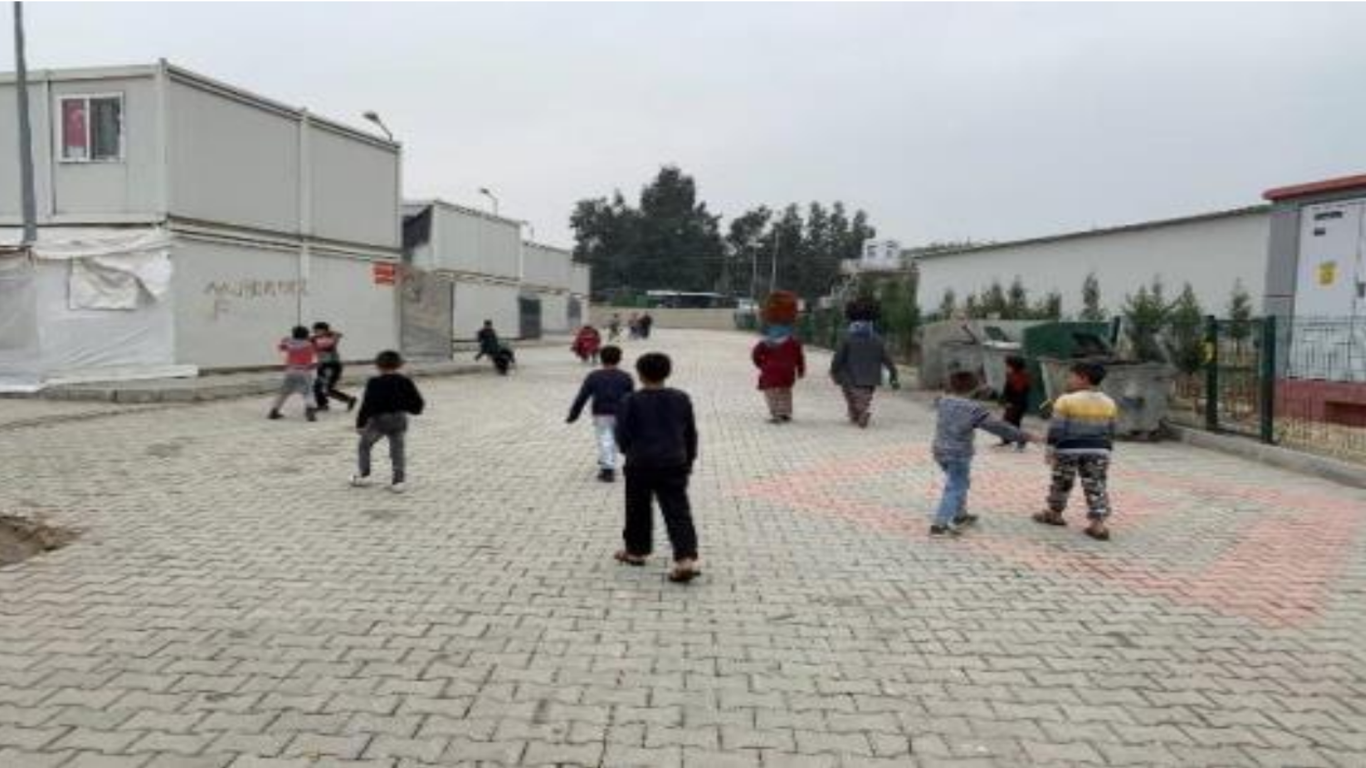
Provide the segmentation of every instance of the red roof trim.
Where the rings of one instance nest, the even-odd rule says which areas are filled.
[[[1311,195],[1345,190],[1359,187],[1366,188],[1366,174],[1338,178],[1322,181],[1276,188],[1263,192],[1264,199],[1275,201]]]

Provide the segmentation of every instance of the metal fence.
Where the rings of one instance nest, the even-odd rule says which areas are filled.
[[[1285,352],[1279,363],[1282,373],[1277,383],[1275,398],[1274,441],[1282,445],[1366,465],[1366,317],[1346,318],[1299,317],[1287,320],[1279,336]]]
[[[1366,465],[1366,318],[1270,318],[1246,320],[1206,319],[1202,365],[1179,373],[1168,416],[1172,422],[1216,432],[1244,435],[1268,443]]]

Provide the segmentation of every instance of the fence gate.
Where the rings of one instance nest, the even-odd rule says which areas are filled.
[[[417,359],[450,359],[452,354],[453,330],[454,284],[435,274],[406,266],[401,272],[400,337],[401,350],[405,356]]]

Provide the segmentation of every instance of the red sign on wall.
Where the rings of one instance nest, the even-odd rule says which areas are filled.
[[[397,268],[395,264],[391,263],[375,263],[373,266],[373,280],[376,285],[395,285],[396,281]]]

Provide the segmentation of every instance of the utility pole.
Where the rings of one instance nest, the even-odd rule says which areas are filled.
[[[775,225],[773,239],[773,250],[771,267],[770,286],[770,293],[776,290],[776,282],[778,271],[779,239],[779,228]]]
[[[30,247],[37,241],[36,201],[27,75],[22,7],[22,2],[15,1],[13,6],[16,71],[16,90],[18,102],[18,125],[20,177],[22,201],[23,236],[22,246]]]

